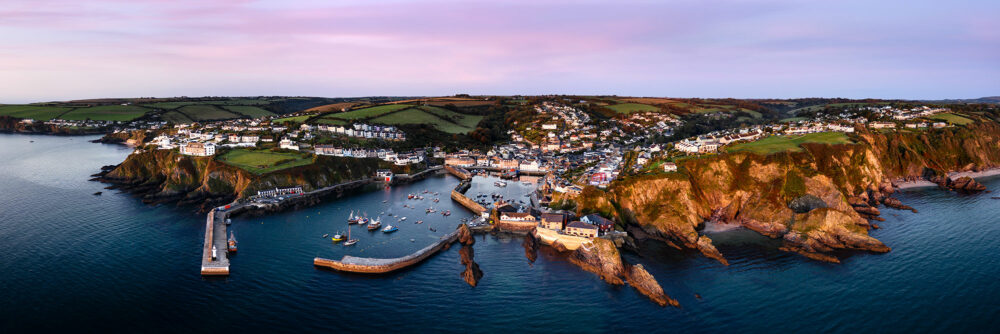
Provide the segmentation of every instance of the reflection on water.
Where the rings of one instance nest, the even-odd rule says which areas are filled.
[[[456,246],[400,273],[378,276],[348,275],[313,268],[312,257],[395,256],[408,253],[444,233],[472,214],[453,203],[447,195],[458,180],[440,175],[414,184],[367,192],[305,209],[261,217],[237,217],[232,224],[240,241],[240,253],[232,262],[233,276],[223,280],[205,280],[198,275],[204,216],[169,205],[150,208],[129,195],[112,191],[93,197],[104,185],[86,180],[103,165],[120,162],[130,151],[117,146],[87,143],[84,138],[0,134],[0,284],[0,332],[54,331],[135,332],[300,332],[304,331],[393,332],[496,332],[517,328],[540,332],[920,332],[993,332],[1000,322],[995,305],[1000,298],[1000,259],[993,255],[1000,246],[1000,201],[990,199],[991,194],[961,196],[931,188],[904,191],[898,197],[921,213],[884,209],[886,221],[871,234],[894,249],[888,254],[852,254],[839,265],[822,263],[778,251],[776,241],[741,228],[708,231],[731,265],[726,267],[695,252],[678,250],[657,242],[643,242],[643,254],[625,252],[626,261],[643,264],[682,308],[660,308],[630,288],[607,285],[594,275],[579,269],[545,246],[530,265],[518,236],[476,236],[475,259],[486,276],[472,289],[459,276],[462,270]],[[394,234],[353,230],[363,240],[353,249],[337,245],[321,235],[347,229],[346,217],[352,209],[371,215],[390,212],[408,217]],[[514,181],[501,190],[486,177],[473,185],[470,195],[500,193],[513,198],[531,188]],[[451,218],[424,212],[431,202],[406,200],[404,195],[425,190],[441,193],[434,208],[453,211]],[[1000,189],[1000,177],[982,181],[989,189]]]

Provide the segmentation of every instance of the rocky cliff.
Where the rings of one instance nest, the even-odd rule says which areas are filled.
[[[617,218],[634,237],[659,239],[677,248],[695,249],[726,264],[722,256],[707,237],[699,233],[707,220],[736,224],[783,241],[785,250],[797,252],[814,259],[838,262],[832,251],[840,249],[886,252],[891,249],[866,233],[873,227],[866,218],[877,218],[880,212],[876,207],[882,203],[894,208],[911,209],[888,195],[894,191],[893,182],[941,177],[948,171],[980,170],[1000,166],[1000,125],[986,119],[967,126],[924,131],[872,132],[862,129],[851,136],[855,143],[838,145],[803,144],[801,151],[759,155],[745,152],[724,154],[680,161],[680,172],[626,177],[614,183],[606,192],[588,187],[577,199],[579,213],[599,212]],[[974,180],[938,180],[950,189],[975,191],[983,189]]]
[[[379,159],[354,159],[325,156],[317,156],[311,165],[290,168],[258,175],[224,163],[213,157],[197,157],[182,155],[172,150],[150,150],[134,153],[121,163],[98,174],[97,180],[113,184],[112,188],[117,188],[137,194],[147,203],[178,202],[182,204],[201,204],[203,209],[255,194],[257,190],[291,186],[302,186],[305,192],[349,181],[371,177],[379,167]]]

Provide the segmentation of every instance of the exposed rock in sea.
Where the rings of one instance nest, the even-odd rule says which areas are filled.
[[[979,183],[970,177],[964,176],[949,182],[948,187],[953,190],[960,192],[967,193],[971,193],[980,192],[986,190],[985,186]]]
[[[458,229],[459,230],[458,235],[458,242],[464,245],[470,246],[475,244],[474,237],[470,230],[466,224],[459,224]]]
[[[625,273],[627,283],[659,305],[662,306],[670,305],[676,307],[680,306],[679,302],[665,294],[662,288],[653,276],[647,272],[641,264],[629,265]]]
[[[917,210],[909,206],[903,204],[899,199],[892,197],[887,197],[882,203],[887,207],[903,210],[910,210],[916,214]]]
[[[648,297],[660,306],[671,305],[679,308],[679,303],[665,294],[662,288],[652,275],[647,272],[641,265],[631,265],[623,261],[618,250],[611,240],[597,238],[590,244],[586,244],[570,254],[569,260],[583,269],[599,275],[605,282],[615,285],[623,285],[627,279],[629,285]]]
[[[718,261],[724,265],[729,265],[728,262],[712,243],[712,240],[708,237],[703,235],[698,238],[697,246],[698,244],[698,250],[707,257],[714,259]]]
[[[467,244],[468,245],[463,245],[459,251],[461,264],[466,266],[464,271],[460,275],[470,286],[475,287],[484,274],[480,269],[478,265],[474,260],[474,252],[472,246]]]
[[[525,236],[523,240],[522,245],[525,250],[525,255],[530,263],[534,263],[537,258],[538,247],[538,243],[535,239],[533,232]]]

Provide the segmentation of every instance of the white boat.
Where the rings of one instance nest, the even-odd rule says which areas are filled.
[[[348,225],[348,240],[347,240],[342,244],[345,246],[350,246],[356,244],[358,241],[358,239],[352,239],[351,236],[351,232],[350,225]]]

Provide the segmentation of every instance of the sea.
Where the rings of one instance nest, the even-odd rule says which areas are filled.
[[[401,272],[375,276],[340,273],[313,267],[314,257],[337,259],[343,256],[399,257],[429,244],[472,215],[447,196],[459,180],[447,174],[387,189],[374,187],[304,209],[257,217],[235,217],[230,228],[239,242],[239,252],[231,258],[231,276],[224,278],[203,278],[199,273],[205,218],[191,207],[171,205],[148,206],[130,194],[104,189],[107,185],[88,180],[103,166],[120,162],[132,151],[124,146],[91,143],[92,137],[1,134],[0,139],[0,333],[49,332],[203,333],[400,332],[466,333],[522,332],[527,333],[669,333],[845,333],[996,332],[1000,321],[1000,202],[989,194],[959,195],[934,188],[908,189],[897,196],[920,213],[884,208],[882,227],[870,233],[893,249],[887,254],[845,253],[840,264],[822,263],[777,250],[780,243],[744,229],[711,229],[708,233],[731,264],[727,267],[690,251],[679,251],[655,242],[644,242],[642,254],[624,253],[625,261],[644,265],[681,307],[659,307],[629,286],[612,286],[568,262],[563,255],[543,246],[533,264],[526,258],[521,236],[477,235],[474,258],[485,275],[475,288],[462,281],[458,247],[453,247]],[[350,234],[361,241],[351,248],[336,244],[323,234],[348,233],[347,218],[352,211],[398,226],[399,232],[388,234],[351,227]],[[518,181],[497,189],[493,177],[476,177],[470,196],[498,194],[519,201],[533,186]],[[990,189],[1000,189],[1000,177],[980,179]],[[424,200],[407,200],[409,193],[424,196]]]

